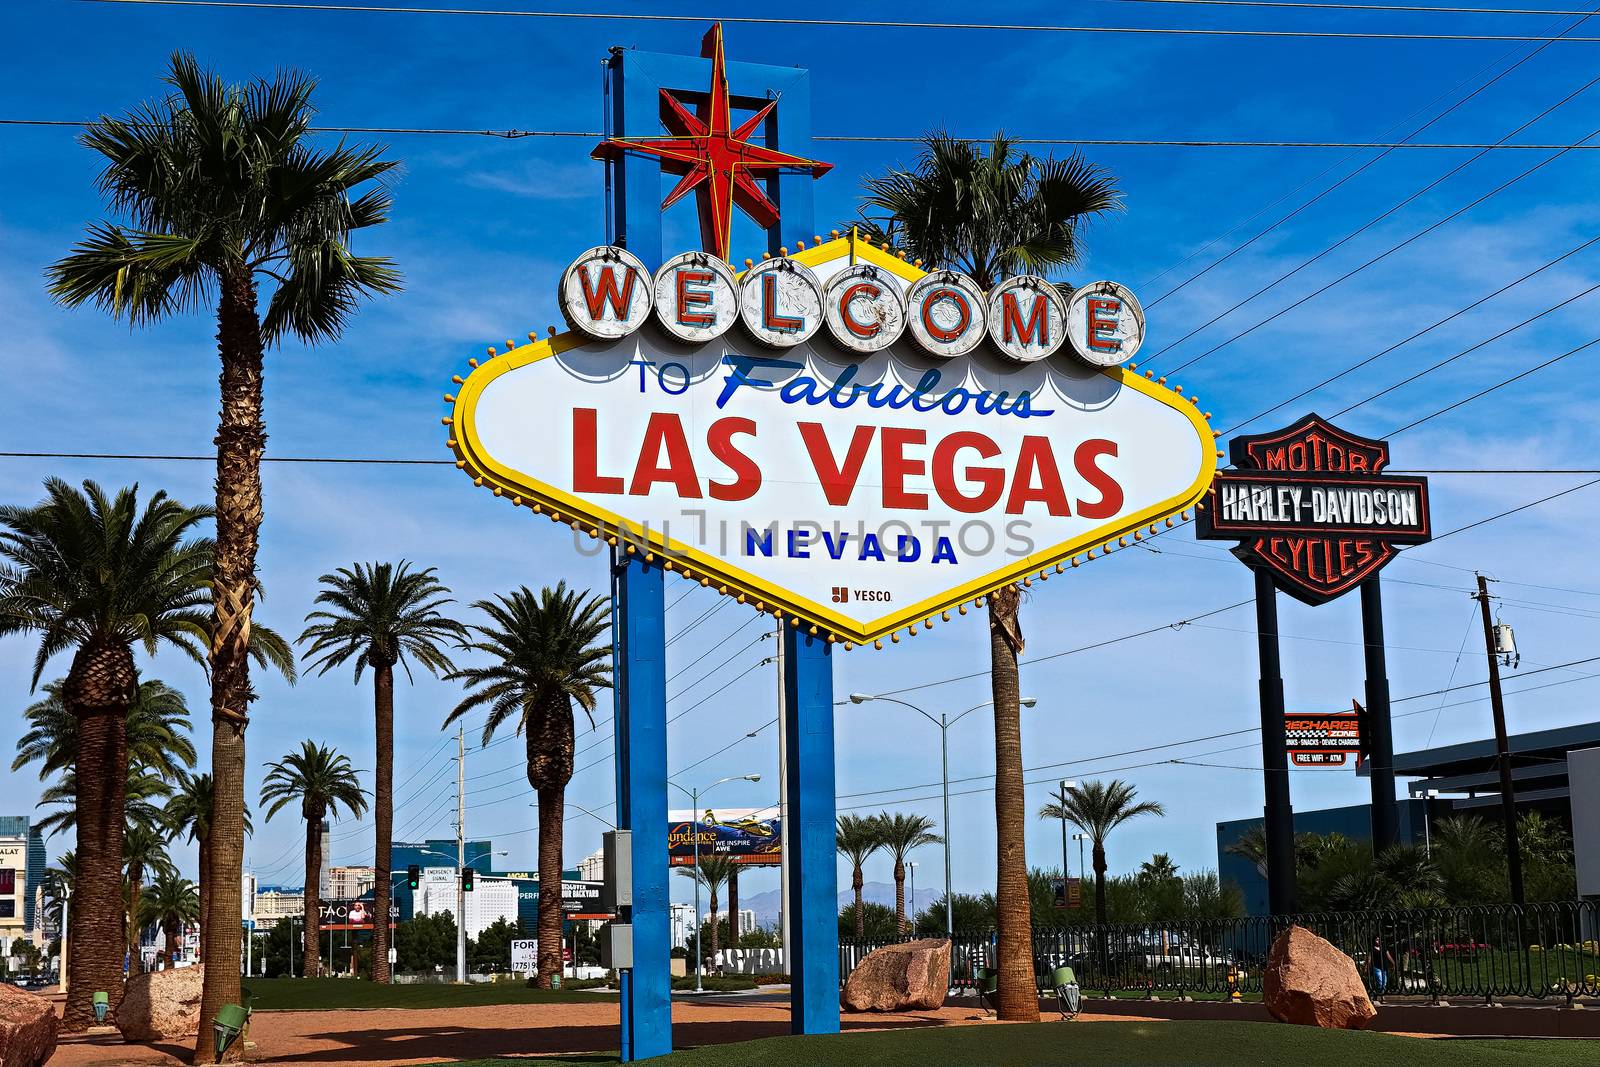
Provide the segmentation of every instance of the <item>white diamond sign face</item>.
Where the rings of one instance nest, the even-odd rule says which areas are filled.
[[[1095,370],[1066,355],[1020,365],[983,346],[951,359],[930,356],[907,335],[877,353],[847,350],[825,329],[778,351],[735,329],[697,346],[683,344],[652,321],[618,341],[595,341],[574,332],[505,353],[477,366],[456,395],[448,433],[462,467],[501,496],[665,562],[765,610],[776,610],[848,641],[866,642],[1135,535],[1200,500],[1216,471],[1216,450],[1205,418],[1188,399],[1122,368]],[[879,251],[838,240],[793,256],[821,282],[866,260],[902,295],[924,272]],[[789,309],[776,305],[762,312],[780,320]]]

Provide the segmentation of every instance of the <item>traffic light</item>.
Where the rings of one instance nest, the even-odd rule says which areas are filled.
[[[416,864],[410,864],[407,869],[407,874],[408,888],[414,891],[418,889],[420,885],[420,866]]]
[[[470,867],[466,867],[462,869],[461,875],[462,889],[468,892],[472,891],[474,887],[474,869]]]

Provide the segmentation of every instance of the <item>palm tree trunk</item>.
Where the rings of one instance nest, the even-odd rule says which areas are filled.
[[[129,957],[129,966],[131,970],[139,956],[141,927],[138,918],[142,887],[143,865],[135,863],[128,866],[127,878],[126,946]]]
[[[740,935],[738,908],[738,871],[736,866],[730,870],[728,884],[728,914],[730,921],[729,948],[738,948]]]
[[[1017,658],[1023,644],[1016,612],[1021,596],[1014,587],[995,591],[989,598],[991,653],[991,680],[995,727],[996,768],[995,772],[997,863],[996,903],[998,995],[998,1018],[1009,1021],[1038,1021],[1039,1014],[1032,941],[1031,902],[1027,880],[1024,796],[1020,728],[1020,700]]]
[[[167,962],[166,969],[172,969],[180,952],[179,924],[168,922],[165,928],[167,955]]]
[[[320,869],[322,864],[321,829],[323,814],[319,811],[307,814],[306,825],[305,862],[306,866],[303,896],[305,916],[303,940],[304,976],[308,978],[319,977],[321,972],[319,931],[320,917]]]
[[[78,742],[76,769],[78,787],[75,803],[78,867],[73,889],[68,951],[70,983],[62,1028],[69,1032],[81,1032],[94,1024],[93,992],[105,991],[114,1010],[123,992],[125,933],[122,860],[127,772],[126,716],[136,693],[137,673],[129,649],[116,645],[84,645],[76,654],[64,691],[64,701],[77,720]]]
[[[864,881],[862,869],[859,864],[854,864],[852,872],[852,887],[854,899],[855,923],[855,934],[857,941],[863,940],[865,934],[863,888]]]
[[[718,919],[719,903],[716,887],[712,886],[709,893],[710,916],[710,952],[709,963],[713,969],[719,952],[719,930]]]
[[[553,988],[554,978],[562,971],[563,957],[561,894],[562,858],[564,815],[564,787],[551,787],[538,790],[539,837],[539,873],[540,891],[538,905],[538,965],[537,980],[539,988]]]
[[[1107,910],[1105,888],[1105,879],[1107,867],[1106,856],[1103,845],[1099,840],[1093,844],[1093,856],[1092,861],[1096,879],[1095,896],[1095,912],[1097,925],[1103,928],[1107,922]]]
[[[902,860],[897,856],[893,868],[896,896],[896,935],[904,935],[906,931],[905,882],[906,871]]]
[[[260,464],[266,438],[262,417],[263,351],[253,278],[247,268],[240,264],[223,274],[218,312],[221,410],[217,436],[216,539],[210,664],[213,725],[212,771],[213,775],[211,923],[204,931],[204,957],[214,963],[205,970],[194,1062],[211,1064],[216,1058],[209,1023],[224,1004],[240,1004],[240,977],[232,963],[241,952],[241,884],[244,841],[245,730],[251,692],[247,657],[256,578],[255,568],[262,511]],[[229,1058],[242,1057],[243,1042],[235,1042]]]
[[[210,861],[209,835],[200,835],[198,842],[199,857],[198,857],[200,884],[199,900],[200,944],[204,945],[206,931],[209,926],[209,918],[210,890],[212,886],[212,879],[209,865]],[[204,957],[203,952],[199,954],[199,958],[203,963]]]
[[[391,868],[393,741],[393,666],[386,663],[376,663],[374,669],[376,760],[373,813],[375,824],[375,872],[372,980],[387,984],[391,979],[388,953],[391,937],[388,919],[392,886]]]

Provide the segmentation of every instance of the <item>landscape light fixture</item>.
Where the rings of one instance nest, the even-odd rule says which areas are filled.
[[[93,995],[92,1002],[94,1015],[97,1023],[104,1023],[109,1011],[109,1000],[108,993],[103,991],[95,991]]]
[[[242,1006],[234,1004],[226,1004],[221,1007],[213,1022],[215,1052],[219,1062],[241,1033],[248,1020],[248,1012]]]

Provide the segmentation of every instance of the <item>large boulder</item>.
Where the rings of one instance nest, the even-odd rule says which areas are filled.
[[[0,984],[0,1067],[41,1067],[56,1050],[59,1020],[53,1006],[47,999],[6,984]]]
[[[1282,1022],[1336,1029],[1364,1029],[1377,1014],[1367,995],[1354,961],[1325,939],[1298,925],[1293,925],[1277,937],[1271,947],[1263,979],[1263,992],[1265,1004],[1272,1016]]]
[[[131,1042],[155,1042],[192,1038],[198,1035],[203,973],[203,965],[165,970],[136,975],[127,982],[122,998],[115,1011],[115,1024],[125,1040]]]
[[[855,1011],[935,1010],[943,1005],[949,982],[950,942],[945,939],[923,939],[879,948],[870,953],[852,970],[845,983],[842,998],[843,1007]]]

